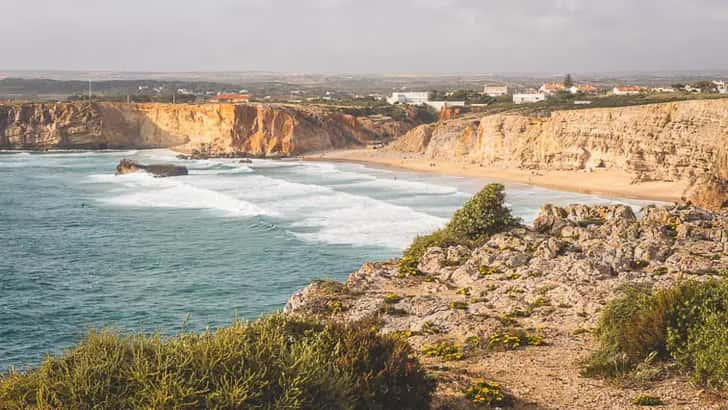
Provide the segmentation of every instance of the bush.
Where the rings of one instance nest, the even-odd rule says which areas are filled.
[[[408,258],[417,261],[421,258],[428,249],[435,246],[444,248],[450,246],[455,245],[458,243],[456,239],[450,235],[450,233],[444,228],[427,235],[418,235],[415,239],[403,253],[403,259]]]
[[[121,335],[112,331],[91,332],[74,348],[57,357],[47,357],[40,367],[25,373],[12,372],[0,378],[0,403],[9,408],[272,408],[422,408],[428,405],[434,386],[414,357],[408,343],[393,337],[378,335],[376,326],[368,320],[354,325],[327,324],[275,314],[249,324],[236,321],[229,327],[201,334],[183,333],[174,338],[164,339],[157,335]]]
[[[504,203],[505,197],[504,186],[500,184],[490,184],[465,203],[463,207],[456,212],[447,227],[447,231],[455,238],[470,240],[476,240],[502,231],[519,223],[518,219],[513,217]]]
[[[424,355],[432,357],[437,357],[447,361],[460,360],[464,357],[461,351],[460,346],[456,345],[455,345],[445,341],[431,345],[425,346],[422,351]]]
[[[469,386],[464,392],[467,399],[478,405],[497,406],[501,406],[510,404],[510,399],[503,391],[499,384],[488,381],[479,381]]]
[[[494,350],[515,350],[521,347],[530,346],[542,346],[546,344],[540,336],[527,333],[521,330],[516,330],[509,332],[497,333],[490,336],[487,341],[487,348]]]
[[[642,406],[660,406],[665,404],[659,397],[650,395],[641,394],[635,397],[632,402],[633,405]]]
[[[481,241],[491,235],[517,225],[520,221],[512,216],[509,209],[504,204],[505,195],[503,184],[489,184],[466,203],[456,212],[447,226],[428,235],[418,236],[404,252],[399,267],[400,274],[404,276],[413,274],[420,259],[429,248],[437,246],[445,248],[450,246],[459,245],[471,246]]]
[[[611,302],[602,315],[597,331],[601,347],[589,360],[585,369],[587,375],[615,376],[630,371],[638,364],[652,357],[674,360],[685,369],[691,371],[695,381],[710,387],[721,388],[728,384],[728,279],[701,282],[688,281],[669,288],[652,292],[643,288],[634,287],[626,289],[624,296]]]

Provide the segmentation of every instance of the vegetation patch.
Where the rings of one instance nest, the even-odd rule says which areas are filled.
[[[500,385],[494,382],[488,381],[478,381],[467,388],[464,392],[466,398],[476,404],[491,406],[504,406],[509,404],[511,400],[503,391]]]
[[[471,287],[467,287],[459,289],[456,293],[459,295],[468,296],[472,295],[471,294]]]
[[[384,298],[384,303],[389,304],[395,304],[402,300],[402,297],[396,294],[392,293],[391,294],[387,294]]]
[[[542,337],[519,330],[509,332],[497,333],[490,336],[487,341],[487,348],[493,350],[515,350],[521,347],[530,346],[541,346],[546,345]]]
[[[442,333],[442,330],[438,325],[431,321],[426,321],[422,326],[421,331],[424,335],[425,334],[433,335]]]
[[[681,367],[691,373],[694,381],[712,388],[720,389],[728,385],[728,310],[728,279],[714,279],[703,282],[687,281],[666,289],[654,291],[640,287],[627,287],[623,296],[609,303],[605,309],[596,332],[601,346],[587,361],[584,371],[586,375],[614,377],[633,370],[637,365],[653,357],[664,360],[673,360]]]
[[[419,262],[418,258],[408,255],[404,255],[398,262],[398,272],[401,277],[414,276],[422,274],[417,267]]]
[[[342,301],[335,299],[333,299],[328,301],[326,305],[330,313],[337,314],[335,313],[340,313],[346,310],[346,309]]]
[[[467,302],[461,301],[454,301],[449,304],[450,309],[461,310],[467,310],[469,306]]]
[[[478,271],[479,271],[479,275],[481,278],[484,277],[496,274],[499,272],[497,268],[490,266],[479,266]]]
[[[664,267],[659,267],[654,269],[653,272],[653,274],[657,276],[661,276],[667,274],[669,270],[667,269],[669,268],[662,266]]]
[[[378,335],[374,321],[366,321],[351,325],[332,324],[275,314],[250,323],[236,321],[228,327],[200,334],[186,333],[167,339],[157,335],[124,335],[110,331],[92,331],[75,347],[56,357],[47,357],[39,367],[24,373],[11,372],[0,377],[0,402],[4,408],[285,408],[416,409],[428,407],[434,384],[417,361],[407,343],[395,337]]]
[[[642,394],[637,396],[633,399],[632,404],[639,406],[660,406],[665,404],[659,397],[645,394]]]
[[[427,356],[433,357],[437,357],[447,361],[460,360],[464,357],[461,351],[460,346],[447,342],[443,341],[438,343],[427,346],[422,350],[422,353]]]
[[[400,275],[404,276],[417,274],[417,266],[420,259],[429,248],[436,247],[446,248],[450,246],[460,245],[471,247],[480,243],[491,235],[503,231],[520,223],[519,219],[512,216],[509,209],[505,205],[505,187],[500,184],[490,184],[463,205],[454,215],[447,226],[428,235],[418,236],[404,252],[398,266]]]

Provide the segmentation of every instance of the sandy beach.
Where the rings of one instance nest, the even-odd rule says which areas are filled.
[[[534,171],[510,168],[483,167],[463,162],[450,161],[438,159],[434,160],[416,154],[397,152],[384,149],[354,149],[352,150],[340,150],[302,156],[303,160],[316,161],[345,161],[379,165],[416,171],[436,173],[446,175],[488,179],[500,182],[514,182],[528,184],[552,189],[598,195],[609,197],[618,197],[673,202],[680,200],[682,194],[688,186],[688,181],[662,182],[645,182],[631,185],[634,175],[620,170],[608,169],[600,169],[589,171]]]

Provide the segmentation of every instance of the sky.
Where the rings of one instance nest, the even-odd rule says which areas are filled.
[[[260,71],[327,73],[510,73],[723,70],[728,69],[728,0],[0,0],[0,70],[85,70],[185,72],[194,71]]]

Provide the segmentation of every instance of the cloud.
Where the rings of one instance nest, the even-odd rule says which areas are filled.
[[[609,0],[381,0],[358,1],[352,0],[125,0],[1,0],[0,15],[6,16],[1,26],[0,69],[84,69],[185,71],[208,70],[255,70],[337,72],[380,72],[607,71],[645,69],[708,69],[728,67],[724,38],[728,37],[728,2],[721,0]]]

